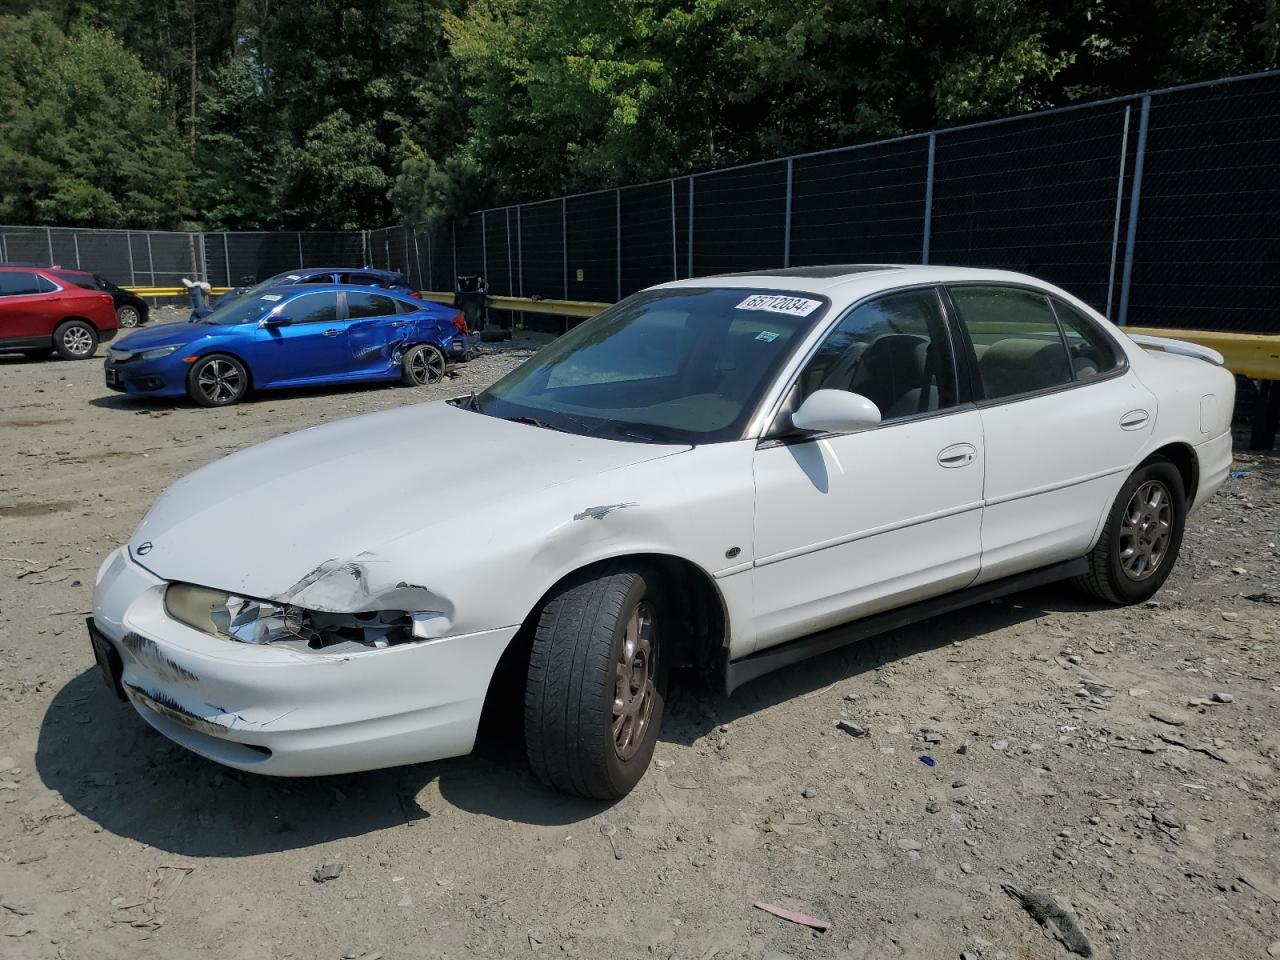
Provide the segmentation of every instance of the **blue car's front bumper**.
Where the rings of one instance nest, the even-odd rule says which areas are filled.
[[[186,378],[190,365],[181,360],[170,357],[146,361],[135,358],[119,363],[108,355],[104,368],[105,383],[108,388],[131,395],[171,398],[186,396]]]

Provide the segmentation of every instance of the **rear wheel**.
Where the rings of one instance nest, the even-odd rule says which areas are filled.
[[[137,327],[142,321],[141,315],[138,309],[132,305],[126,304],[119,307],[116,311],[117,321],[120,327],[127,328]]]
[[[59,325],[55,331],[53,339],[53,347],[60,357],[67,360],[81,360],[92,356],[98,345],[98,337],[96,329],[85,320],[69,320]]]
[[[1187,504],[1181,474],[1170,461],[1155,457],[1141,466],[1133,473],[1117,495],[1097,544],[1089,556],[1089,572],[1074,579],[1077,586],[1096,597],[1113,603],[1128,604],[1142,602],[1156,593],[1168,577],[1177,558],[1183,534]]]
[[[531,766],[540,780],[560,790],[589,798],[609,800],[624,797],[640,779],[650,763],[663,717],[667,677],[667,657],[662,648],[664,601],[654,573],[611,564],[564,586],[541,609],[532,645],[525,701],[526,747]]]
[[[187,387],[189,395],[194,402],[203,407],[218,407],[232,405],[244,397],[248,387],[248,374],[241,362],[228,355],[214,354],[198,360],[189,371]]]
[[[445,359],[443,353],[431,344],[419,344],[406,351],[402,359],[402,379],[405,384],[411,386],[421,386],[436,383],[442,380],[445,374]]]

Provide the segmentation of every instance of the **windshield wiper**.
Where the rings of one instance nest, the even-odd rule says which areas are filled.
[[[571,432],[562,427],[556,426],[529,416],[513,416],[500,418],[510,422],[531,425],[540,428],[561,432]]]

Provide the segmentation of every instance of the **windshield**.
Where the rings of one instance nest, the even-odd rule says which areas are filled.
[[[760,397],[777,374],[787,356],[830,305],[815,295],[742,288],[658,290],[636,294],[570,331],[476,397],[472,408],[484,414],[576,433],[642,441],[695,444],[739,439]]]
[[[282,294],[264,294],[256,297],[246,294],[214,309],[213,312],[198,321],[205,324],[220,325],[233,325],[258,321],[277,305],[282,298]]]

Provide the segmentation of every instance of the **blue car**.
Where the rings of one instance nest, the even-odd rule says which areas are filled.
[[[465,317],[460,310],[398,293],[346,285],[279,286],[223,304],[205,318],[192,322],[156,325],[130,334],[111,346],[105,365],[106,386],[131,395],[172,398],[188,396],[201,406],[216,407],[237,403],[249,390],[400,380],[412,387],[437,382],[444,376],[447,359],[467,359],[477,346],[478,336],[467,331]]]
[[[211,314],[215,309],[243,296],[257,294],[274,287],[295,285],[344,284],[379,288],[408,294],[412,289],[401,273],[370,268],[334,267],[313,267],[288,271],[278,274],[251,286],[237,287],[222,295],[208,305],[193,309],[190,316],[192,320],[201,319]]]

